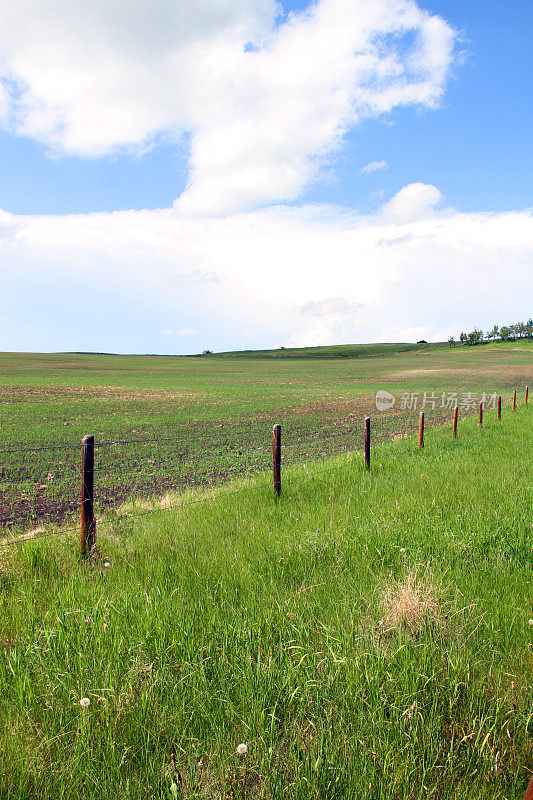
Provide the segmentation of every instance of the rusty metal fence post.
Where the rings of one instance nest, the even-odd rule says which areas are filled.
[[[420,412],[419,425],[419,446],[420,448],[424,447],[424,412],[422,411]]]
[[[479,415],[478,424],[481,429],[483,422],[483,402],[480,402],[479,407]]]
[[[275,424],[273,430],[273,482],[274,492],[276,496],[279,496],[281,492],[281,424]]]
[[[370,417],[366,417],[364,423],[364,463],[366,468],[370,470]]]
[[[81,526],[80,547],[82,557],[86,557],[91,551],[94,546],[96,539],[96,522],[94,514],[94,435],[85,435],[82,441],[81,462]]]
[[[533,777],[532,777],[529,784],[525,794],[524,796],[524,800],[533,800]]]
[[[457,404],[454,408],[453,419],[453,423],[452,434],[453,438],[456,438],[457,434],[458,411],[458,409]]]

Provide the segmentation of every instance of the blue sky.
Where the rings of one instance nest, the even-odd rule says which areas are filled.
[[[177,79],[155,109],[151,96],[158,92],[156,57],[147,47],[146,61],[135,62],[135,25],[104,13],[94,38],[102,50],[102,76],[93,68],[95,50],[66,52],[60,59],[42,41],[54,23],[61,48],[64,20],[37,13],[19,53],[8,28],[22,22],[1,11],[0,63],[6,64],[5,85],[18,88],[7,100],[0,135],[0,208],[4,210],[0,320],[1,349],[75,349],[153,352],[195,352],[206,347],[217,349],[417,336],[439,337],[472,324],[487,326],[531,314],[526,305],[531,248],[533,90],[532,5],[528,0],[469,0],[413,3],[412,29],[395,51],[401,63],[435,14],[443,21],[433,47],[443,53],[437,66],[425,65],[426,88],[407,103],[401,93],[416,77],[410,67],[390,90],[396,93],[388,109],[380,83],[372,77],[372,114],[356,103],[357,120],[347,118],[347,108],[323,110],[329,101],[326,86],[322,104],[303,79],[287,103],[302,101],[301,129],[312,131],[299,152],[284,152],[283,141],[269,144],[286,125],[286,141],[300,137],[299,123],[275,105],[280,89],[297,79],[304,37],[323,34],[335,54],[335,37],[342,37],[342,0],[323,0],[315,5],[314,30],[304,24],[305,3],[284,3],[285,16],[276,19],[269,1],[234,0],[233,15],[220,22],[227,46],[228,86],[240,83],[239,71],[233,74],[232,53],[243,49],[240,30],[244,27],[271,72],[280,72],[279,84],[264,88],[265,78],[243,86],[241,94],[210,116],[205,106],[218,106],[220,91],[202,105]],[[329,286],[308,277],[320,267],[307,252],[298,267],[290,256],[280,274],[296,271],[274,327],[257,323],[268,263],[253,269],[265,245],[257,231],[267,231],[275,254],[294,252],[298,241],[327,241],[334,251],[348,227],[358,231],[351,245],[368,259],[367,231],[378,229],[395,244],[393,268],[375,256],[381,282],[358,295],[360,260],[343,263]],[[212,74],[209,0],[190,24],[191,61],[168,37],[169,56],[198,75],[199,94]],[[395,312],[390,296],[393,287],[410,292],[412,273],[422,261],[436,274],[432,286],[439,303],[434,317],[413,318],[408,302],[406,313]],[[446,260],[438,233],[445,226],[458,237],[451,258],[461,243],[461,274],[472,274],[471,303],[458,310],[453,293],[442,299],[438,271]],[[518,254],[505,234],[494,244],[502,260],[480,275],[485,237],[478,229],[496,214],[524,247]],[[503,267],[515,269],[515,294],[483,293],[478,303],[473,288]],[[80,291],[88,293],[100,314],[99,332],[79,331],[74,303]],[[156,81],[143,97],[125,83],[135,69]],[[108,92],[105,58],[121,67],[107,107],[100,97]],[[346,77],[332,76],[334,88],[366,90],[366,83],[350,76],[347,66]],[[138,2],[139,14],[153,14],[154,41],[158,43],[158,3]],[[309,320],[303,310],[309,302],[324,302],[324,316]],[[107,120],[117,106],[123,115],[116,133],[106,131]],[[371,21],[382,41],[382,58],[389,56],[383,20]],[[95,286],[72,262],[81,260],[103,283]],[[72,77],[88,88],[86,104],[82,104]],[[130,251],[128,225],[144,242]],[[68,30],[84,27],[73,6]],[[252,131],[272,122],[272,132],[261,138]],[[42,51],[34,64],[28,54],[34,41]],[[117,221],[110,212],[139,211]],[[42,60],[51,62],[49,78],[40,71]],[[231,102],[243,121],[234,127]],[[176,38],[181,37],[182,16],[176,16]],[[345,303],[330,314],[332,297]],[[295,14],[297,32],[290,32],[290,11]],[[322,138],[312,136],[313,125],[326,131]],[[112,51],[118,33],[126,45]],[[354,48],[362,34],[353,23]],[[430,187],[400,194],[409,185]],[[42,224],[42,215],[51,215],[48,231]],[[27,89],[23,107],[14,100]],[[421,254],[431,235],[436,244]],[[446,53],[447,41],[453,39],[453,54]],[[52,314],[42,313],[43,296]],[[213,239],[213,250],[206,248],[205,237]],[[95,211],[103,228],[93,227]],[[378,169],[360,172],[374,161]],[[273,174],[272,187],[260,189]],[[154,265],[146,254],[156,250]],[[125,241],[121,252],[112,244]],[[210,157],[220,147],[220,159]]]
[[[460,0],[424,2],[421,6],[446,18],[460,33],[459,49],[464,53],[453,70],[442,106],[436,113],[409,108],[396,110],[385,125],[383,119],[370,119],[348,135],[333,178],[303,192],[300,200],[324,201],[370,209],[377,203],[371,193],[382,190],[389,198],[398,188],[414,180],[438,185],[449,202],[462,210],[497,210],[523,208],[533,204],[531,183],[523,175],[533,173],[533,148],[530,141],[533,128],[533,50],[530,39],[533,28],[533,5],[527,0]],[[144,155],[116,154],[98,159],[52,156],[49,147],[4,131],[0,131],[0,208],[19,214],[58,214],[168,207],[185,186],[187,173],[185,159],[187,143],[166,142],[164,138]],[[357,173],[366,163],[387,160],[388,170],[361,177]],[[285,10],[305,8],[305,3],[285,3]]]

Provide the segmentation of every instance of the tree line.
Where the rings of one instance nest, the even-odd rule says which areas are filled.
[[[529,318],[526,322],[519,322],[514,324],[501,326],[494,325],[492,329],[485,332],[476,328],[469,333],[461,332],[459,339],[460,345],[476,345],[496,341],[504,342],[507,341],[515,341],[518,339],[533,339],[533,319]],[[451,336],[448,340],[449,346],[455,346],[456,342],[455,337]]]

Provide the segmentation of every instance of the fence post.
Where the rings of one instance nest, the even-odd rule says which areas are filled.
[[[94,435],[85,435],[82,440],[81,463],[81,477],[82,481],[81,492],[81,535],[80,544],[82,557],[86,557],[94,546],[96,538],[96,521],[94,515],[93,499],[94,497]]]
[[[479,419],[478,423],[480,428],[482,427],[483,421],[483,402],[480,402],[479,407]]]
[[[274,494],[279,495],[281,491],[281,424],[275,424],[273,430],[273,478]]]
[[[457,404],[454,408],[453,419],[453,425],[452,434],[453,438],[456,438],[457,434],[458,411],[458,409]]]
[[[523,800],[533,800],[533,776],[530,781]]]
[[[501,419],[501,396],[498,397],[497,410],[497,418],[500,419]]]
[[[516,388],[513,393],[513,397],[512,408],[514,412],[516,408]]]
[[[527,406],[528,398],[528,386],[526,386],[525,389],[525,403]]]
[[[366,468],[369,469],[370,467],[370,417],[366,417],[364,423],[364,463]]]
[[[419,427],[419,447],[423,447],[424,445],[424,412],[422,411],[420,412]]]

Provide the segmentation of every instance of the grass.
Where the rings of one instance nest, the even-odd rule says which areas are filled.
[[[426,408],[426,421],[430,425],[450,416],[450,410],[441,408],[441,395],[456,392],[460,403],[464,393],[499,393],[507,405],[516,386],[521,400],[525,383],[533,383],[532,348],[518,342],[499,347],[450,348],[443,345],[377,345],[345,346],[368,354],[363,358],[261,358],[254,354],[199,358],[81,354],[0,354],[0,524],[25,530],[46,521],[61,521],[77,509],[79,490],[79,448],[84,434],[94,433],[97,445],[97,499],[102,508],[126,500],[128,496],[155,493],[193,485],[219,483],[268,465],[272,424],[281,422],[287,460],[295,462],[306,456],[316,458],[342,452],[360,442],[362,419],[370,413],[376,442],[413,429],[419,409],[401,409],[402,393],[436,394],[437,402],[434,412]],[[393,410],[378,413],[374,400],[378,388],[389,390],[398,399]],[[37,453],[26,448],[45,447]],[[337,348],[319,349],[322,354]]]
[[[52,798],[351,798],[359,800],[408,800],[436,798],[521,800],[529,778],[532,724],[531,664],[532,624],[531,408],[522,406],[499,421],[487,413],[482,431],[471,417],[461,421],[457,441],[447,429],[431,431],[421,452],[409,438],[375,447],[371,472],[365,472],[358,452],[283,469],[283,493],[276,503],[265,475],[210,490],[211,500],[184,505],[205,495],[198,491],[167,498],[182,507],[133,517],[146,508],[146,500],[106,514],[98,523],[98,553],[89,564],[78,563],[74,538],[64,535],[1,550],[0,633],[5,655],[0,662],[1,749],[0,798]],[[246,757],[235,753],[240,742],[250,747]]]
[[[270,349],[266,350],[249,350],[211,354],[210,357],[223,358],[251,358],[255,359],[274,358],[278,359],[311,358],[315,359],[328,358],[368,358],[382,356],[393,356],[401,353],[418,352],[433,353],[450,346],[446,343],[375,343],[370,344],[354,344],[310,347]]]
[[[416,343],[388,343],[354,344],[293,348],[283,348],[264,350],[251,350],[215,353],[209,354],[209,358],[230,358],[263,359],[269,358],[284,359],[298,359],[309,358],[316,359],[388,357],[406,353],[437,354],[442,351],[450,351],[450,345],[446,342],[429,343],[424,341]],[[533,341],[529,339],[522,339],[511,342],[484,342],[474,347],[462,346],[457,344],[454,350],[475,350],[479,351],[496,349],[533,351]]]

